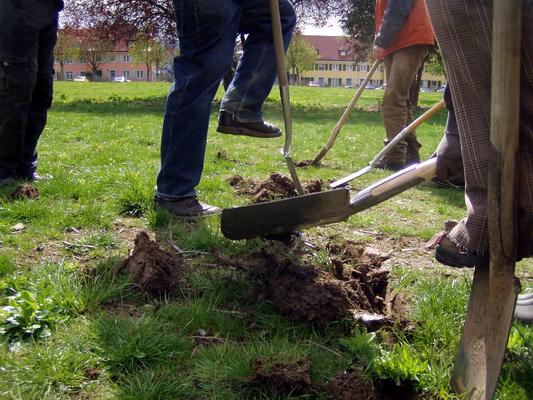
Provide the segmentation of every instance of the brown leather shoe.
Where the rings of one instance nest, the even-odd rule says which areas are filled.
[[[217,207],[202,203],[194,196],[184,198],[176,200],[165,200],[156,196],[154,200],[156,208],[160,208],[168,210],[171,213],[177,218],[187,220],[195,219],[217,214],[221,213],[221,209]]]
[[[444,236],[437,246],[435,252],[435,256],[436,260],[445,265],[460,268],[467,267],[471,268],[476,266],[485,268],[489,266],[489,256],[485,255],[485,257],[474,252],[465,251],[456,245],[446,236]]]
[[[234,115],[225,111],[221,111],[219,115],[219,124],[217,128],[217,132],[223,133],[261,138],[273,138],[281,136],[281,130],[276,126],[268,122],[263,121],[253,122],[241,122],[236,119]]]

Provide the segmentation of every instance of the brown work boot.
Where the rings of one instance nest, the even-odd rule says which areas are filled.
[[[182,198],[175,200],[168,200],[162,199],[156,196],[155,199],[155,204],[156,208],[166,209],[174,216],[179,219],[187,220],[191,220],[221,213],[221,209],[217,207],[202,203],[198,200],[196,196],[193,196]]]
[[[236,119],[235,116],[230,113],[222,110],[219,115],[219,124],[217,128],[217,132],[223,133],[261,138],[273,138],[281,136],[281,130],[276,126],[268,122],[262,120],[257,122],[241,122]]]
[[[405,168],[405,164],[393,162],[389,161],[385,159],[381,159],[376,165],[377,168],[390,170],[396,172],[401,170]]]
[[[406,137],[407,146],[406,151],[406,160],[405,165],[408,166],[415,164],[420,163],[419,149],[423,146],[418,142],[417,138],[411,134]]]
[[[454,243],[446,236],[444,236],[437,246],[435,252],[435,259],[441,263],[448,266],[460,268],[467,267],[471,268],[476,266],[485,268],[489,266],[489,255],[482,255],[462,249]]]

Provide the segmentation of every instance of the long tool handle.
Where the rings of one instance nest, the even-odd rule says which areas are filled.
[[[375,168],[382,157],[392,150],[395,145],[405,138],[405,136],[412,132],[420,125],[445,107],[444,100],[441,100],[416,119],[399,133],[370,161],[369,165],[361,170],[347,176],[330,184],[330,188],[336,188],[344,186],[353,180],[365,174]]]
[[[436,159],[434,158],[419,164],[416,164],[400,171],[384,179],[379,181],[358,193],[351,199],[350,203],[351,213],[356,213],[362,211],[382,202],[404,191],[436,176]]]
[[[340,131],[349,118],[349,116],[363,92],[374,73],[381,62],[381,60],[376,60],[373,64],[370,70],[367,74],[364,80],[361,84],[338,122],[334,128],[326,144],[323,148],[318,154],[312,162],[312,165],[317,166],[321,163],[320,162],[333,145]]]
[[[282,151],[285,159],[292,179],[296,189],[300,195],[305,194],[296,172],[296,168],[290,154],[292,143],[292,120],[290,104],[290,99],[287,75],[285,69],[285,51],[284,47],[280,13],[279,8],[279,0],[270,0],[270,5],[272,21],[273,37],[280,92],[282,106],[284,118],[285,130],[285,143]]]

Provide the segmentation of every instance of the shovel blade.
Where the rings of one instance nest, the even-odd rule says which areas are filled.
[[[227,209],[223,210],[221,218],[221,229],[225,237],[235,240],[252,238],[289,233],[297,229],[344,221],[350,214],[350,193],[348,189],[343,188],[335,190],[304,195],[291,198]]]

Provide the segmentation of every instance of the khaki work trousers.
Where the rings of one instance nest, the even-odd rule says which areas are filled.
[[[429,50],[429,45],[415,45],[397,51],[385,57],[384,62],[386,71],[387,83],[383,98],[382,111],[386,133],[385,145],[413,120],[413,106],[410,101],[410,93],[418,71]],[[418,150],[421,146],[416,137],[416,133],[412,132],[406,139],[399,142],[384,158],[385,162],[401,165],[408,165],[419,161]],[[417,86],[414,90],[420,90]]]

